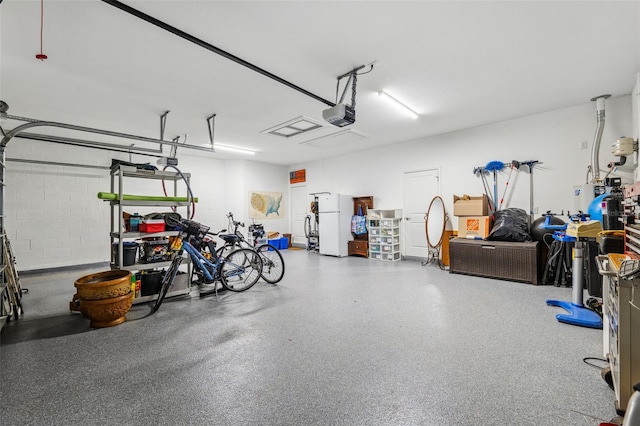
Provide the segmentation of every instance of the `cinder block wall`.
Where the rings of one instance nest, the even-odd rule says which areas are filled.
[[[16,256],[19,271],[104,262],[110,259],[110,203],[97,199],[97,192],[110,190],[111,180],[109,170],[22,163],[7,161],[7,181],[5,202],[6,228]],[[209,154],[179,153],[180,169],[191,174],[191,184],[194,195],[198,197],[195,219],[217,230],[227,226],[226,212],[232,211],[238,220],[247,221],[247,192],[254,189],[286,192],[288,175],[287,167],[264,164],[259,165],[260,174],[253,173],[257,166],[246,167],[245,161],[225,161],[216,159]],[[151,157],[135,156],[98,150],[20,139],[16,138],[7,147],[7,158],[18,158],[109,167],[113,158],[142,163],[148,162],[155,163],[156,159]],[[132,194],[163,195],[161,181],[127,178],[123,192]],[[145,214],[170,209],[159,207],[125,207],[127,212]],[[280,232],[286,232],[288,221],[284,219],[270,224]],[[185,185],[179,184],[179,195],[186,195]],[[167,183],[167,191],[172,194],[173,186]],[[180,208],[179,212],[186,217],[186,208]]]

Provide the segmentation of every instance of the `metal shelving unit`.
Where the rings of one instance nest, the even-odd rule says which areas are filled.
[[[160,116],[161,130],[160,138],[156,139],[147,137],[65,123],[40,120],[12,115],[6,113],[9,107],[4,101],[0,100],[0,118],[23,122],[25,123],[5,131],[0,141],[0,247],[4,244],[6,237],[4,216],[6,208],[5,201],[5,176],[6,146],[14,138],[18,137],[65,145],[82,146],[93,149],[106,149],[116,152],[147,155],[163,157],[163,145],[171,146],[174,156],[177,147],[209,152],[213,152],[213,119],[215,115],[207,119],[210,127],[211,147],[186,144],[177,140],[169,141],[164,140],[164,131],[167,112]],[[151,148],[134,144],[126,145],[86,139],[70,138],[63,136],[40,134],[36,135],[26,132],[36,127],[47,127],[60,128],[82,133],[104,135],[121,139],[155,144],[158,148]],[[0,249],[0,305],[0,330],[11,315],[10,309],[11,303],[6,304],[4,300],[9,300],[7,273],[4,268],[8,265],[6,257]],[[171,180],[171,172],[163,172],[155,171],[145,176],[139,176],[143,172],[131,167],[127,168],[123,167],[118,170],[120,194],[122,194],[122,177],[128,176],[160,179],[164,177]],[[79,164],[32,160],[12,159],[12,161],[19,161],[53,165],[96,168],[103,167]],[[139,204],[126,204],[129,205],[139,205],[158,206],[159,204],[146,202]],[[172,203],[173,206],[188,206],[188,203]],[[176,187],[178,180],[173,173],[173,179]],[[122,206],[121,198],[117,203]],[[113,223],[113,207],[112,209],[112,227]],[[123,239],[121,234],[118,238]]]
[[[123,260],[124,253],[123,242],[147,238],[157,238],[168,237],[177,235],[177,231],[167,231],[150,233],[132,232],[125,232],[123,213],[124,207],[186,207],[187,217],[191,212],[191,203],[178,201],[150,201],[128,200],[123,199],[126,178],[161,180],[173,183],[173,194],[178,195],[178,184],[183,180],[179,173],[167,171],[139,169],[133,166],[119,165],[111,171],[111,192],[117,194],[119,198],[110,201],[111,213],[111,229],[110,236],[111,242],[110,249],[114,244],[118,244],[117,257],[111,252],[111,268],[127,270],[132,272],[165,268],[171,265],[170,261],[161,262],[141,263],[137,258],[135,264],[125,266]],[[186,260],[182,262],[188,269],[187,274],[180,275],[176,280],[171,291],[167,293],[167,297],[189,294],[191,284],[188,278],[191,274],[191,264]],[[135,297],[134,303],[141,303],[155,300],[157,295]],[[188,183],[191,176],[188,172],[183,174]],[[183,276],[187,279],[179,278]]]
[[[4,215],[0,213],[0,329],[2,329],[6,323],[12,319],[19,319],[23,312],[21,301],[22,297],[22,289],[17,271],[15,265],[15,258],[12,251],[10,243],[5,231]],[[5,173],[4,150],[2,152],[2,161],[0,161],[0,197],[1,203],[0,210],[4,212],[5,182],[4,184]]]
[[[640,287],[640,278],[634,278],[629,280],[621,277],[619,271],[621,266],[615,261],[616,257],[620,263],[629,256],[619,255],[610,259],[605,256],[597,256],[606,266],[600,271],[603,276],[603,347],[604,353],[608,360],[615,394],[615,407],[617,411],[622,412],[626,411],[629,398],[634,391],[633,386],[640,382],[640,341],[637,337],[637,331],[640,327],[640,310],[634,302],[634,288]]]
[[[640,327],[640,309],[637,294],[640,294],[640,277],[632,275],[630,279],[623,278],[620,273],[620,269],[625,269],[625,260],[640,260],[640,181],[624,187],[624,232],[625,236],[624,255],[611,253],[606,256],[598,256],[599,261],[604,265],[599,271],[603,278],[603,353],[608,360],[615,394],[615,408],[620,413],[626,411],[630,396],[634,393],[633,386],[640,382],[640,340],[637,335]]]

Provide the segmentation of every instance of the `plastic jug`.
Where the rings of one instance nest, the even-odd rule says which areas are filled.
[[[142,219],[142,216],[137,213],[133,213],[135,214],[130,217],[130,231],[133,232],[139,232],[139,226]]]

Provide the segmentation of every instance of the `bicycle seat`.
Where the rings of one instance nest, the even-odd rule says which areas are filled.
[[[219,238],[223,239],[225,242],[226,243],[231,245],[239,242],[241,240],[240,239],[237,235],[233,234],[223,234],[218,236],[220,237]]]

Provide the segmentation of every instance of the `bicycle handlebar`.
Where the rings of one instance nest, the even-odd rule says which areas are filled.
[[[226,216],[230,221],[231,224],[235,227],[245,227],[245,225],[243,222],[235,221],[232,212],[229,212]]]

